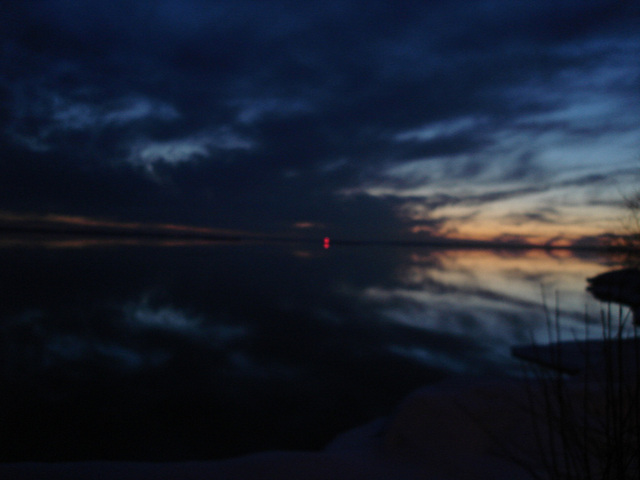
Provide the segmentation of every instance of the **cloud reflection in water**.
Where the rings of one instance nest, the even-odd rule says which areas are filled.
[[[550,252],[541,250],[514,251],[464,250],[436,250],[411,254],[406,262],[398,266],[396,273],[397,282],[390,286],[372,285],[362,290],[361,297],[378,306],[381,317],[393,322],[454,337],[473,338],[476,345],[486,348],[485,354],[496,362],[505,361],[513,344],[530,343],[533,338],[544,342],[548,337],[544,305],[553,311],[557,297],[564,335],[571,339],[577,330],[582,334],[585,308],[591,309],[594,321],[599,318],[597,307],[585,292],[585,274],[603,269],[595,257],[589,260],[577,258],[567,251]],[[464,354],[453,352],[438,355],[430,350],[393,346],[391,350],[431,363],[445,362],[457,371],[466,370],[461,364]],[[468,358],[464,360],[467,370],[474,362]]]
[[[268,448],[319,448],[339,432],[389,412],[407,393],[420,386],[451,375],[474,373],[496,375],[515,371],[515,362],[507,355],[510,345],[529,341],[531,332],[544,334],[541,284],[552,295],[558,289],[568,328],[579,327],[585,305],[584,278],[604,271],[601,258],[537,251],[487,251],[376,247],[333,247],[325,251],[320,241],[316,247],[299,245],[115,246],[57,250],[12,247],[0,250],[4,268],[0,275],[7,301],[0,303],[1,413],[12,427],[0,433],[2,443],[13,446],[1,454],[7,459],[149,458],[174,459],[223,457]],[[78,441],[52,449],[48,437],[74,434]],[[38,422],[33,410],[50,416]]]

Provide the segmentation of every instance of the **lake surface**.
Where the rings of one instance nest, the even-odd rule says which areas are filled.
[[[557,301],[565,334],[584,333],[585,308],[596,325],[601,305],[585,293],[585,278],[610,269],[616,261],[602,253],[532,250],[450,250],[441,248],[337,245],[327,249],[320,243],[191,243],[69,238],[31,240],[3,238],[0,242],[0,361],[0,461],[108,459],[157,460],[213,459],[270,449],[319,449],[338,433],[389,413],[413,389],[455,375],[513,375],[522,368],[510,355],[510,346],[548,338],[543,303],[555,311]]]

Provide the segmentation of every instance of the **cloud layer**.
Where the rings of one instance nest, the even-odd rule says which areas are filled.
[[[640,11],[634,3],[621,1],[453,2],[326,1],[319,5],[308,2],[219,2],[163,0],[144,6],[123,1],[80,3],[57,0],[12,4],[0,20],[0,105],[0,209],[15,212],[76,214],[132,221],[163,221],[291,233],[295,224],[324,225],[323,232],[355,238],[426,238],[433,236],[492,238],[507,235],[538,241],[560,236],[575,238],[607,232],[620,212],[611,206],[637,182],[640,123]]]

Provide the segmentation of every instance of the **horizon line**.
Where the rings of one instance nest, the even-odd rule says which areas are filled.
[[[221,242],[250,242],[261,241],[267,243],[315,243],[322,245],[326,236],[317,237],[241,232],[221,231],[196,227],[172,228],[161,228],[157,225],[140,226],[139,228],[111,227],[103,227],[92,225],[75,225],[71,228],[66,225],[0,225],[0,235],[15,235],[31,237],[63,237],[68,236],[76,238],[117,238],[153,240],[180,240],[182,245],[200,241]],[[637,248],[622,245],[572,244],[561,245],[549,244],[537,244],[513,241],[505,242],[492,240],[458,239],[439,237],[418,240],[400,239],[373,239],[369,240],[342,238],[330,238],[331,247],[338,246],[354,247],[359,246],[429,247],[443,248],[490,249],[503,249],[580,250],[623,252],[635,251]]]

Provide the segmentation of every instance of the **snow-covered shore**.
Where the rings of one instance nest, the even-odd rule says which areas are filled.
[[[529,469],[541,467],[539,438],[548,438],[548,432],[541,432],[549,425],[542,412],[532,417],[531,405],[545,404],[545,392],[540,382],[515,379],[461,378],[452,379],[420,389],[407,397],[388,418],[382,418],[338,436],[324,450],[315,452],[266,452],[220,461],[172,463],[96,462],[66,463],[32,463],[0,464],[0,478],[5,480],[48,479],[101,479],[105,480],[186,479],[237,479],[248,480],[293,479],[374,480],[378,479],[433,480],[490,478],[496,480],[515,480],[531,478]],[[566,380],[564,394],[582,404],[581,394],[598,395],[602,380],[592,366],[591,380],[581,374]],[[628,350],[636,368],[628,378],[637,381],[637,358],[634,350]]]
[[[242,479],[246,480],[291,479],[350,479],[453,479],[478,478],[509,479],[528,478],[522,470],[510,460],[499,455],[499,446],[493,437],[520,434],[525,415],[514,401],[514,382],[463,378],[424,388],[407,397],[389,418],[380,419],[340,435],[321,452],[267,452],[220,461],[169,463],[102,462],[0,464],[0,479],[31,479],[35,478],[68,479],[98,478],[103,479]]]

